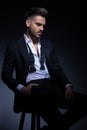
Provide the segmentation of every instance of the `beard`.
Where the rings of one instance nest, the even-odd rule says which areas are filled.
[[[37,36],[35,32],[32,30],[28,29],[27,32],[27,36],[35,43],[36,43],[40,40],[41,36],[42,35],[38,36]]]

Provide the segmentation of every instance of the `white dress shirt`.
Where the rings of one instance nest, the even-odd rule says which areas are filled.
[[[39,56],[38,56],[34,46],[31,40],[24,34],[25,41],[27,48],[29,54],[30,52],[28,46],[29,46],[33,54],[34,58],[34,66],[36,69],[36,71],[31,73],[28,73],[27,77],[26,78],[26,83],[30,82],[32,80],[42,79],[46,78],[50,78],[50,76],[48,70],[46,66],[46,64],[44,61],[45,70],[40,70],[40,62],[41,52],[40,48],[41,50],[41,45],[39,41],[38,44],[38,50]],[[24,86],[21,84],[19,84],[17,87],[18,91],[19,90]]]

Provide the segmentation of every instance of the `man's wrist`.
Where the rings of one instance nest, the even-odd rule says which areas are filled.
[[[17,87],[17,90],[21,91],[21,90],[24,86],[21,84],[20,83]]]
[[[72,87],[72,84],[69,83],[65,85],[65,88],[70,87]]]

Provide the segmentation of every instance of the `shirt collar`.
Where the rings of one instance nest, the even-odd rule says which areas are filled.
[[[26,36],[28,35],[24,34],[24,37],[26,44],[30,42],[33,42]]]
[[[32,43],[32,40],[28,38],[26,34],[24,34],[24,37],[26,44],[29,43],[27,44]],[[38,43],[38,45],[41,46],[41,42],[39,38]]]

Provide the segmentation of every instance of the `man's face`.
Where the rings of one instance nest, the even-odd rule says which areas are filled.
[[[44,27],[46,23],[46,19],[44,17],[40,16],[34,16],[29,19],[27,20],[29,20],[28,23],[30,24],[27,25],[29,29],[29,34],[36,38],[40,38],[44,29]]]

